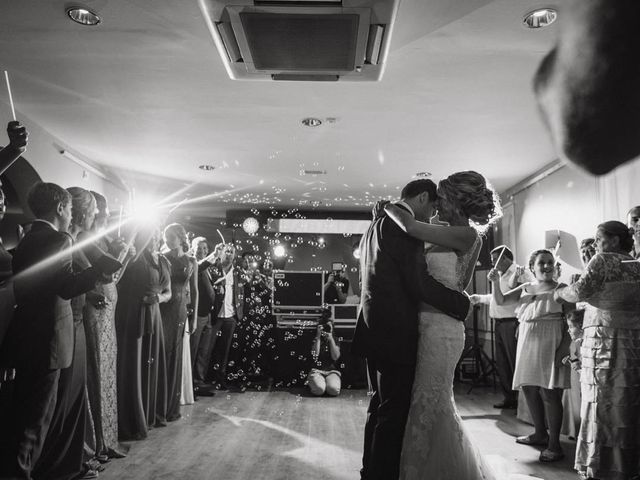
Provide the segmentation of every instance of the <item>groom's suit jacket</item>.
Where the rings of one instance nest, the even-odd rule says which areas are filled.
[[[408,235],[390,218],[384,216],[374,220],[363,237],[360,245],[361,251],[360,267],[361,283],[361,307],[352,346],[354,353],[378,361],[413,365],[416,361],[418,330],[418,311],[420,302],[424,302],[459,320],[465,320],[469,309],[469,301],[467,296],[442,285],[429,274],[424,256],[424,243]]]

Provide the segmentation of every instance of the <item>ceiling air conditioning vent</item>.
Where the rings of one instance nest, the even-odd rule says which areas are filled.
[[[400,0],[280,0],[276,2],[244,0],[199,0],[200,7],[227,71],[231,79],[319,81],[375,81],[380,79],[384,70],[391,34],[392,27]]]

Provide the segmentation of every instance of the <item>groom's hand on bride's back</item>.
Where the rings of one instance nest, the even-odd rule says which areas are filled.
[[[372,214],[373,220],[375,220],[381,217],[386,215],[385,209],[384,208],[387,204],[392,203],[388,200],[378,200],[372,209]]]
[[[461,292],[464,297],[466,297],[468,307],[467,312],[464,318],[460,318],[457,320],[464,322],[465,322],[468,317],[473,313],[474,303],[471,297],[466,291]]]

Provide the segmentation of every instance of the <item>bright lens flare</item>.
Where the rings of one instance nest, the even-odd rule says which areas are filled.
[[[132,209],[130,216],[130,220],[137,224],[150,225],[157,223],[160,219],[160,213],[162,206],[157,202],[148,197],[141,197],[135,200]]]

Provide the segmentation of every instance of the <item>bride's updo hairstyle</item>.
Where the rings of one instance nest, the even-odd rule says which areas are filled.
[[[469,218],[470,225],[480,232],[484,232],[502,216],[502,212],[498,195],[493,188],[482,175],[474,171],[461,171],[453,174],[439,182],[438,189],[438,195],[445,198],[465,217]]]

